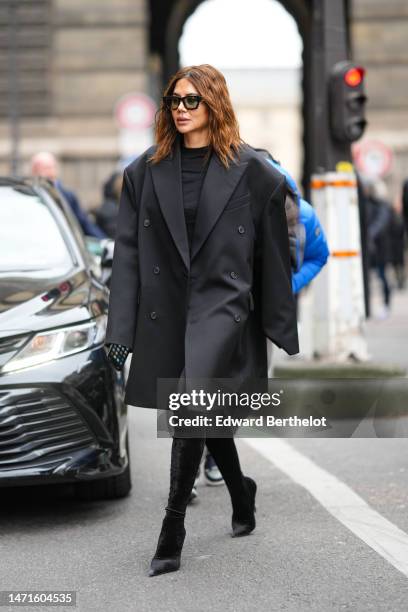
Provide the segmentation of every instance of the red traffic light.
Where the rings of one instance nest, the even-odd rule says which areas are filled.
[[[367,98],[365,92],[365,69],[357,64],[347,61],[340,61],[333,66],[329,77],[329,107],[331,134],[334,139],[341,142],[353,142],[359,139],[364,132],[365,127],[367,123],[365,115],[365,106]]]
[[[351,67],[344,75],[344,80],[347,85],[351,87],[356,87],[360,85],[363,81],[365,72],[364,68],[360,67]]]

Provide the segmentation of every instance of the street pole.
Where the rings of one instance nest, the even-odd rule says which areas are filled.
[[[345,60],[348,54],[345,0],[313,0],[311,46],[311,81],[309,94],[313,102],[309,107],[311,115],[309,119],[312,126],[312,172],[335,171],[337,163],[341,161],[351,161],[351,149],[349,143],[342,143],[333,140],[330,131],[328,95],[328,78],[333,66],[338,62]]]
[[[10,157],[11,163],[11,174],[15,177],[19,172],[20,159],[19,156],[20,126],[19,89],[18,64],[17,58],[18,48],[17,34],[18,28],[17,5],[15,1],[11,0],[9,3],[9,68],[9,109],[11,153]]]
[[[312,100],[309,117],[312,139],[312,162],[311,195],[312,202],[326,232],[330,253],[327,265],[312,284],[310,313],[302,323],[302,328],[309,326],[305,335],[309,339],[309,353],[330,361],[343,361],[349,359],[366,360],[368,356],[364,334],[364,291],[358,203],[356,178],[351,163],[351,142],[343,142],[333,136],[330,123],[329,79],[334,66],[348,58],[347,29],[345,0],[313,0],[311,44],[312,74],[309,94]]]

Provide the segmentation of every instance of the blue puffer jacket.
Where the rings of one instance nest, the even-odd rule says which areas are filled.
[[[293,271],[292,276],[292,289],[295,294],[311,282],[311,281],[320,271],[327,261],[329,255],[329,251],[325,235],[315,211],[311,205],[302,198],[295,181],[285,169],[277,162],[269,158],[266,159],[280,172],[285,176],[288,186],[296,198],[299,208],[299,226],[296,232],[298,247],[298,263],[297,270]]]

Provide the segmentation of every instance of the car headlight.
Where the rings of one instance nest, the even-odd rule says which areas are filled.
[[[82,351],[101,344],[105,337],[107,318],[105,314],[96,319],[84,324],[37,333],[30,340],[21,350],[2,367],[1,371],[4,373],[38,365]]]

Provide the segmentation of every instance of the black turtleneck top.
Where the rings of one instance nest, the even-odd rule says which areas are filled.
[[[203,181],[208,165],[206,156],[210,147],[186,148],[182,143],[181,148],[181,161],[182,183],[183,200],[186,225],[190,249],[191,247],[197,210]]]

